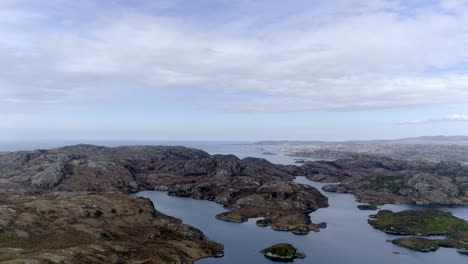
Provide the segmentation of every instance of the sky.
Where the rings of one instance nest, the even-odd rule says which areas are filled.
[[[384,139],[431,135],[468,135],[468,1],[452,0],[287,0],[157,0],[153,1],[135,0],[100,1],[96,0],[0,0],[0,141],[59,140],[325,140]]]

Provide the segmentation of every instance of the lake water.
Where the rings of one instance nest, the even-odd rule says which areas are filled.
[[[458,254],[455,250],[443,248],[431,253],[422,253],[408,250],[394,245],[385,241],[396,237],[374,229],[367,224],[368,215],[376,212],[370,211],[361,211],[356,208],[358,204],[355,200],[353,195],[348,194],[324,193],[329,199],[330,207],[317,210],[310,215],[314,223],[325,222],[329,225],[320,232],[314,233],[304,236],[298,236],[290,233],[274,231],[269,228],[258,227],[255,223],[256,219],[252,219],[248,222],[239,224],[217,220],[214,216],[224,211],[222,206],[213,202],[170,196],[163,192],[147,191],[138,194],[144,197],[148,197],[154,202],[156,209],[166,214],[182,219],[185,223],[196,227],[204,232],[210,239],[225,244],[225,256],[219,259],[209,258],[197,261],[196,264],[252,264],[274,263],[261,255],[258,251],[273,244],[282,242],[291,243],[307,255],[306,259],[295,260],[295,263],[339,264],[343,263],[356,264],[392,264],[396,263],[413,264],[436,264],[445,263],[449,264],[468,263],[468,256]],[[249,157],[260,157],[279,164],[294,164],[295,158],[283,155],[279,150],[282,146],[274,145],[255,145],[250,142],[154,141],[99,141],[93,142],[71,141],[55,142],[0,142],[0,151],[43,149],[81,143],[109,146],[132,145],[180,145],[204,150],[211,154],[234,154],[240,158]],[[437,209],[449,211],[457,216],[468,220],[468,207],[442,207]],[[422,208],[406,205],[386,205],[381,208],[396,211]],[[302,177],[297,177],[296,182],[312,185],[321,191],[322,183],[312,182]],[[264,152],[273,152],[279,155],[265,155]]]
[[[320,209],[310,214],[313,223],[326,222],[328,227],[319,232],[303,236],[298,236],[290,233],[274,231],[269,228],[258,227],[255,223],[256,219],[252,219],[246,223],[231,223],[215,219],[215,215],[225,211],[222,206],[213,202],[177,197],[167,196],[165,192],[147,191],[138,194],[151,199],[154,202],[156,209],[166,214],[182,219],[185,223],[196,227],[204,232],[210,239],[225,244],[225,257],[217,259],[210,258],[197,261],[196,264],[237,264],[241,263],[250,264],[274,263],[259,253],[261,249],[276,243],[291,243],[307,255],[307,259],[298,259],[293,263],[302,263],[337,264],[343,263],[354,264],[392,264],[396,263],[415,264],[436,264],[445,263],[449,264],[468,263],[468,256],[461,255],[452,249],[442,248],[435,252],[429,253],[420,253],[396,246],[385,241],[396,237],[374,229],[367,223],[368,215],[376,212],[370,211],[362,211],[356,208],[358,204],[352,194],[340,194],[323,192],[329,199],[330,207]],[[192,146],[200,148],[212,154],[233,154],[241,157],[252,156],[265,158],[273,162],[285,164],[290,164],[294,162],[293,158],[281,155],[262,155],[264,151],[276,151],[279,146],[262,146],[224,143],[220,144]],[[451,212],[457,216],[468,220],[468,207],[441,207],[437,209]],[[386,205],[381,208],[396,211],[422,208],[408,205]],[[320,190],[324,183],[312,182],[303,177],[298,177],[295,182],[312,185]]]

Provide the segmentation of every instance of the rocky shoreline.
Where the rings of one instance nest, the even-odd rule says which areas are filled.
[[[450,213],[432,210],[409,210],[395,213],[388,210],[381,210],[375,216],[368,220],[368,223],[375,228],[389,234],[398,235],[403,235],[406,237],[394,239],[389,241],[396,245],[422,252],[429,252],[438,250],[441,247],[455,248],[459,253],[464,254],[468,249],[468,221],[455,217]],[[430,236],[442,236],[446,237],[442,239],[431,239]]]
[[[65,263],[79,263],[63,252],[85,251],[90,263],[111,262],[110,256],[118,262],[137,258],[132,252],[143,250],[140,256],[147,256],[146,251],[139,248],[151,242],[138,240],[142,234],[121,231],[132,227],[159,230],[152,237],[157,238],[154,243],[169,255],[161,254],[150,263],[166,263],[169,259],[175,263],[193,261],[199,258],[222,255],[222,246],[207,240],[200,231],[183,225],[180,221],[161,214],[142,200],[138,200],[130,194],[145,190],[160,190],[172,195],[212,201],[223,205],[227,211],[216,216],[220,220],[235,222],[244,222],[251,218],[261,218],[256,225],[263,227],[269,226],[274,230],[291,232],[300,236],[326,227],[326,223],[313,223],[308,214],[328,205],[328,199],[313,187],[292,182],[296,176],[305,176],[311,180],[339,184],[327,185],[323,189],[327,191],[354,193],[359,200],[371,204],[361,209],[374,209],[373,205],[388,203],[447,204],[468,204],[468,168],[457,163],[416,161],[403,161],[365,155],[340,160],[307,162],[300,166],[273,164],[263,159],[253,158],[239,159],[232,155],[210,155],[204,151],[182,147],[137,146],[112,148],[89,145],[77,145],[55,149],[4,153],[0,155],[0,198],[5,197],[0,212],[0,243],[1,261],[23,258],[34,260],[42,259],[50,249],[29,247],[49,234],[59,236],[54,257],[46,257],[52,261],[66,259]],[[61,197],[73,197],[82,192],[99,200],[132,206],[139,212],[128,216],[123,209],[116,209],[109,206],[96,209],[92,205],[74,203],[80,199]],[[65,230],[85,239],[99,236],[95,246],[100,250],[92,250],[79,243],[69,243],[65,235],[55,234],[48,226]],[[19,214],[20,219],[29,219],[26,224],[16,225],[22,222],[10,217],[13,211],[21,213],[24,199],[39,201],[46,207],[54,208],[41,213],[35,212],[37,205],[28,205],[28,214]],[[12,239],[19,241],[17,247],[11,248],[4,244]],[[78,212],[65,210],[67,206],[82,208]],[[130,241],[125,250],[120,250],[123,240]],[[56,227],[55,219],[76,219],[76,221],[60,221]],[[110,225],[109,220],[122,222],[119,226]],[[146,223],[141,222],[140,214],[146,215]],[[58,202],[63,204],[60,210],[54,207]],[[39,226],[47,232],[36,232]],[[194,235],[187,235],[188,227]]]
[[[262,216],[273,229],[300,233],[318,229],[324,225],[314,225],[307,214],[317,209],[328,206],[327,198],[314,188],[293,183],[296,167],[270,164],[267,160],[250,158],[240,159],[231,155],[210,155],[203,151],[181,147],[118,147],[112,148],[87,145],[79,145],[54,149],[0,154],[0,196],[4,196],[0,218],[0,260],[7,261],[26,259],[32,263],[44,261],[71,263],[119,263],[129,261],[147,261],[144,263],[187,263],[205,257],[222,255],[222,246],[205,238],[201,232],[155,210],[148,200],[136,198],[130,194],[144,190],[165,190],[169,194],[213,201],[224,205],[228,211],[217,217],[224,220],[232,220],[236,217],[241,220]],[[116,208],[112,204],[127,206],[124,208]],[[43,242],[56,241],[50,245]],[[34,244],[44,245],[38,249]],[[53,230],[64,230],[63,234]],[[19,243],[11,245],[11,240]]]
[[[305,255],[297,250],[295,247],[290,244],[284,243],[280,243],[271,246],[260,251],[266,257],[270,259],[275,261],[288,262],[292,261],[297,258],[305,258]]]
[[[390,158],[365,155],[357,155],[353,157],[332,161],[324,161],[308,162],[300,167],[306,177],[311,180],[338,184],[325,185],[322,189],[329,192],[346,193],[352,193],[357,197],[358,201],[371,204],[408,204],[429,205],[433,204],[448,205],[468,205],[468,167],[455,162],[439,162],[394,160]]]

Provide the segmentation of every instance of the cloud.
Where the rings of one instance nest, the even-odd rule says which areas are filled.
[[[195,91],[189,101],[178,102],[216,110],[232,112],[254,112],[382,109],[413,106],[459,104],[468,103],[468,73],[464,71],[444,71],[468,61],[468,6],[462,1],[441,1],[433,5],[413,4],[409,1],[336,1],[330,4],[326,1],[310,6],[310,1],[293,1],[288,8],[279,1],[240,1],[236,5],[226,0],[218,9],[219,15],[200,14],[198,9],[189,14],[184,13],[174,4],[167,4],[154,10],[141,5],[136,7],[120,6],[108,8],[87,0],[83,6],[58,1],[46,8],[10,4],[8,9],[0,10],[0,14],[7,13],[8,24],[0,28],[0,111],[33,111],[38,107],[55,107],[75,101],[85,104],[96,94],[124,85],[137,94],[143,89],[185,91]],[[79,16],[81,8],[93,8],[96,16]],[[205,9],[214,3],[207,0]],[[436,69],[434,73],[427,73],[427,69]]]
[[[419,124],[435,123],[442,122],[468,122],[468,115],[462,114],[452,114],[445,117],[439,118],[433,118],[418,120],[416,120],[406,121],[399,124],[402,124],[406,125]]]

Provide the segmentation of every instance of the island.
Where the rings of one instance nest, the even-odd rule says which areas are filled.
[[[434,251],[442,247],[448,247],[455,248],[459,253],[466,254],[468,247],[468,221],[455,217],[451,213],[434,210],[408,210],[394,213],[388,210],[380,210],[373,218],[368,220],[368,223],[377,229],[390,234],[405,235],[406,237],[390,240],[393,244],[417,251],[426,252]],[[442,239],[431,239],[424,237],[437,236],[441,235],[446,237]]]
[[[372,210],[370,211],[378,210],[378,206],[373,204],[360,204],[362,205],[358,205],[357,208],[361,210]]]
[[[272,260],[276,261],[280,261],[287,262],[292,261],[297,258],[305,258],[305,254],[298,252],[298,251],[295,247],[290,244],[284,243],[280,243],[271,246],[260,251],[266,257]]]

